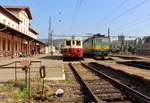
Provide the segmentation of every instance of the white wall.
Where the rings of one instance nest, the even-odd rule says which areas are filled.
[[[19,26],[19,24],[9,17],[1,12],[0,13],[0,21],[1,23],[6,25],[16,30],[18,30]]]
[[[25,11],[23,11],[23,10],[19,12],[19,19],[22,21],[19,25],[19,31],[27,35],[29,35],[29,19]]]
[[[29,24],[30,20],[29,20],[28,16],[24,10],[19,11],[21,12],[9,11],[12,13],[17,17],[19,18],[17,19],[19,19],[23,22],[18,23],[16,22],[12,19],[6,15],[0,12],[0,22],[10,27],[23,33],[26,35],[27,35],[35,39],[37,39],[37,35],[35,35],[31,32],[29,30]]]
[[[37,35],[36,35],[30,31],[28,33],[29,36],[35,39],[37,39]]]

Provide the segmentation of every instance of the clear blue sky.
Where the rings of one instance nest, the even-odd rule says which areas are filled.
[[[117,35],[123,33],[126,35],[135,36],[150,35],[150,15],[147,15],[148,13],[150,14],[150,0],[146,0],[143,4],[134,9],[133,8],[134,6],[145,0],[1,0],[0,0],[0,4],[3,5],[25,5],[30,7],[33,18],[32,22],[31,23],[32,27],[36,29],[39,33],[39,37],[42,38],[47,38],[48,32],[48,19],[50,15],[52,19],[52,29],[54,30],[54,34],[57,35],[73,35],[71,34],[80,35],[85,35],[85,33],[98,33],[106,34],[107,32],[107,28],[109,27],[111,31],[111,35]],[[117,17],[120,15],[119,19]]]

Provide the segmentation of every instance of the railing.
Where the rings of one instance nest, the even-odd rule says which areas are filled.
[[[15,81],[17,81],[18,77],[17,79],[17,73],[20,73],[16,71],[19,69],[22,69],[23,67],[22,65],[21,67],[21,63],[20,65],[21,61],[15,61],[7,64],[0,65],[0,69],[9,69],[7,70],[12,69],[14,69],[15,75],[14,73],[15,77]],[[36,64],[34,63],[39,63],[39,66],[35,67],[31,67],[34,68],[39,68],[42,64],[42,62],[40,61],[30,61],[30,65],[34,64],[32,63]]]

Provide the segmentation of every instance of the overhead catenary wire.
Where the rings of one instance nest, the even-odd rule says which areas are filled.
[[[131,21],[125,24],[121,25],[117,28],[116,27],[115,31],[122,28],[122,30],[124,26],[135,24],[135,22],[136,22],[146,17],[150,16],[150,13],[148,13],[144,15],[135,19],[134,21]]]
[[[53,38],[56,38],[53,40],[62,39],[63,39],[67,37],[72,37],[72,35],[53,35]],[[92,36],[93,35],[87,35],[83,34],[85,35],[74,35],[75,37],[88,38]],[[46,38],[40,38],[39,40],[41,41],[48,42],[48,39]],[[125,37],[130,38],[138,38],[138,36],[130,36],[124,35]],[[118,35],[111,35],[110,38],[118,38]]]
[[[122,30],[124,30],[134,27],[139,24],[141,23],[145,23],[145,21],[149,21],[150,20],[150,16],[149,18],[147,18],[141,21],[137,22],[132,25],[135,25],[131,27],[127,27]]]
[[[103,20],[107,20],[115,14],[127,1],[128,0],[123,0],[118,6],[117,4],[117,8],[116,6],[112,11],[113,12],[111,12],[103,18]]]
[[[127,1],[128,0],[124,0],[111,12],[108,16],[110,17],[111,16],[123,6]]]
[[[71,24],[69,30],[69,31],[73,31],[74,30],[74,26],[76,21],[79,14],[79,12],[83,2],[83,0],[77,0],[75,7],[75,9],[72,19]]]
[[[113,18],[107,22],[105,22],[107,23],[100,27],[102,28],[106,25],[110,24],[115,21],[119,19],[121,17],[125,15],[134,10],[148,1],[149,0],[144,0],[140,2],[134,6],[128,9],[124,12],[117,16]]]

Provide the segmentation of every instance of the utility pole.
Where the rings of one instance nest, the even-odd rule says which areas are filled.
[[[53,47],[53,44],[52,35],[51,22],[51,17],[49,17],[49,24],[48,37],[48,48],[49,46],[51,50],[50,51],[51,55],[53,55],[53,49],[52,51]]]
[[[108,37],[110,37],[110,29],[108,27]]]

